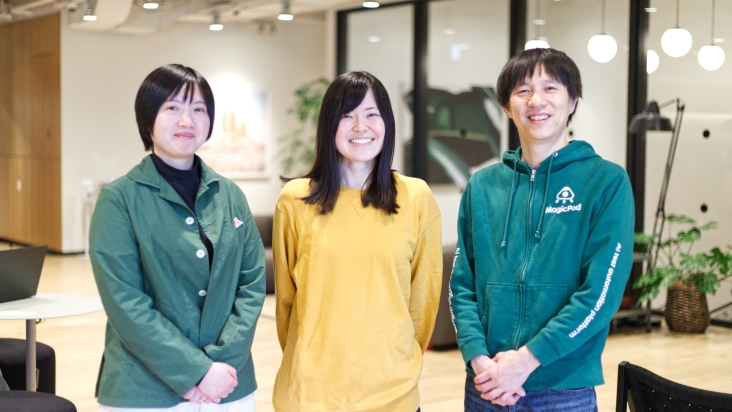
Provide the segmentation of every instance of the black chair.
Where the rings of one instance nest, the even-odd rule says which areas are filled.
[[[5,380],[10,389],[22,391],[26,390],[26,341],[18,339],[0,338],[0,369]],[[38,371],[37,391],[51,394],[55,394],[55,351],[50,346],[37,342],[36,345],[36,367]]]
[[[631,412],[732,412],[732,394],[728,394],[703,390],[679,384],[659,376],[643,368],[624,361],[619,364],[617,393],[616,412],[626,412],[629,405]]]
[[[12,391],[0,391],[0,412],[78,412],[73,403],[63,398],[53,395],[44,393],[20,391],[10,390]]]

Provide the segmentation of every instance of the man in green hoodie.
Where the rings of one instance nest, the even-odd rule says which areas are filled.
[[[551,49],[535,49],[516,54],[504,67],[498,79],[497,92],[499,101],[518,129],[521,147],[504,153],[503,162],[486,168],[472,176],[462,197],[458,221],[459,236],[450,284],[450,303],[459,346],[467,368],[465,411],[597,411],[594,386],[603,383],[601,359],[610,322],[620,303],[632,263],[634,210],[631,188],[626,172],[619,166],[600,158],[588,143],[580,141],[567,142],[566,130],[582,94],[581,78],[578,67],[565,53]]]

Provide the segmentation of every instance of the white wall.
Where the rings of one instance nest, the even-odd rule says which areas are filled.
[[[61,38],[62,106],[62,188],[63,252],[83,251],[82,201],[82,179],[91,178],[98,184],[122,176],[145,156],[136,125],[134,113],[134,97],[144,77],[155,68],[168,63],[180,63],[195,68],[211,82],[224,77],[235,77],[255,89],[268,91],[271,96],[273,141],[297,127],[295,118],[285,112],[294,103],[293,91],[306,82],[329,73],[325,65],[325,24],[277,23],[276,35],[256,36],[257,24],[227,24],[222,32],[210,32],[205,24],[176,23],[160,32],[140,36],[74,31],[63,25]],[[255,180],[242,180],[237,182],[246,194],[253,214],[271,214],[280,189],[278,177],[280,169],[275,162],[270,178]]]
[[[702,239],[694,248],[694,252],[706,251],[715,246],[724,247],[732,243],[732,219],[728,213],[732,204],[732,171],[729,166],[732,162],[732,102],[728,97],[732,92],[732,47],[732,27],[728,23],[732,18],[732,3],[716,1],[715,37],[721,37],[726,41],[718,44],[725,50],[727,59],[717,71],[708,71],[699,66],[697,52],[703,46],[711,43],[711,1],[685,1],[681,2],[679,25],[691,33],[693,40],[691,51],[680,59],[665,55],[661,47],[661,38],[664,32],[675,25],[676,2],[652,2],[658,11],[650,14],[650,27],[647,47],[658,52],[660,62],[657,71],[649,75],[648,98],[662,103],[678,96],[686,102],[686,113],[682,122],[679,144],[669,187],[666,209],[667,213],[685,214],[705,223],[710,220],[718,221],[720,229],[704,233]],[[645,231],[651,233],[670,136],[669,132],[649,133],[647,150]],[[732,285],[728,279],[714,296],[708,296],[710,310],[732,301],[730,293]],[[661,307],[665,301],[665,289],[654,302],[654,307]],[[675,113],[673,106],[663,110],[663,114],[673,120]],[[702,202],[709,206],[705,214],[699,209]],[[711,134],[708,140],[701,135],[706,128]]]
[[[618,52],[612,60],[606,63],[598,63],[589,56],[587,45],[592,36],[600,33],[600,1],[593,1],[543,1],[541,7],[541,18],[547,22],[541,29],[541,35],[548,38],[548,42],[551,47],[565,52],[573,59],[580,69],[583,83],[583,96],[568,130],[573,132],[572,138],[589,142],[601,157],[625,167],[626,149],[628,52],[624,48],[628,43],[629,0],[615,0],[606,2],[606,16],[605,33],[614,37],[618,45]],[[534,1],[529,1],[528,38],[533,38]]]

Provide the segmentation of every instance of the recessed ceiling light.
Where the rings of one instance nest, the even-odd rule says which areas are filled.
[[[152,10],[157,9],[159,6],[160,5],[156,2],[152,1],[148,1],[143,4],[143,8],[145,9]]]
[[[653,7],[647,7],[649,8],[645,8],[645,11],[649,13],[656,12],[658,11],[657,8]]]
[[[362,5],[366,8],[377,8],[381,5],[376,1],[364,1]]]

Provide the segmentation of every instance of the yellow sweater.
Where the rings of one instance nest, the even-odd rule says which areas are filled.
[[[418,382],[422,368],[422,357],[431,336],[438,307],[442,273],[441,221],[438,207],[427,185],[421,180],[396,174],[398,213],[390,216],[381,210],[361,205],[361,190],[341,186],[338,200],[331,214],[323,216],[316,213],[314,205],[308,205],[299,199],[309,194],[309,179],[296,179],[285,185],[278,199],[274,220],[273,243],[278,337],[284,356],[274,385],[273,404],[277,412],[352,411],[396,411],[415,412],[419,406]]]

